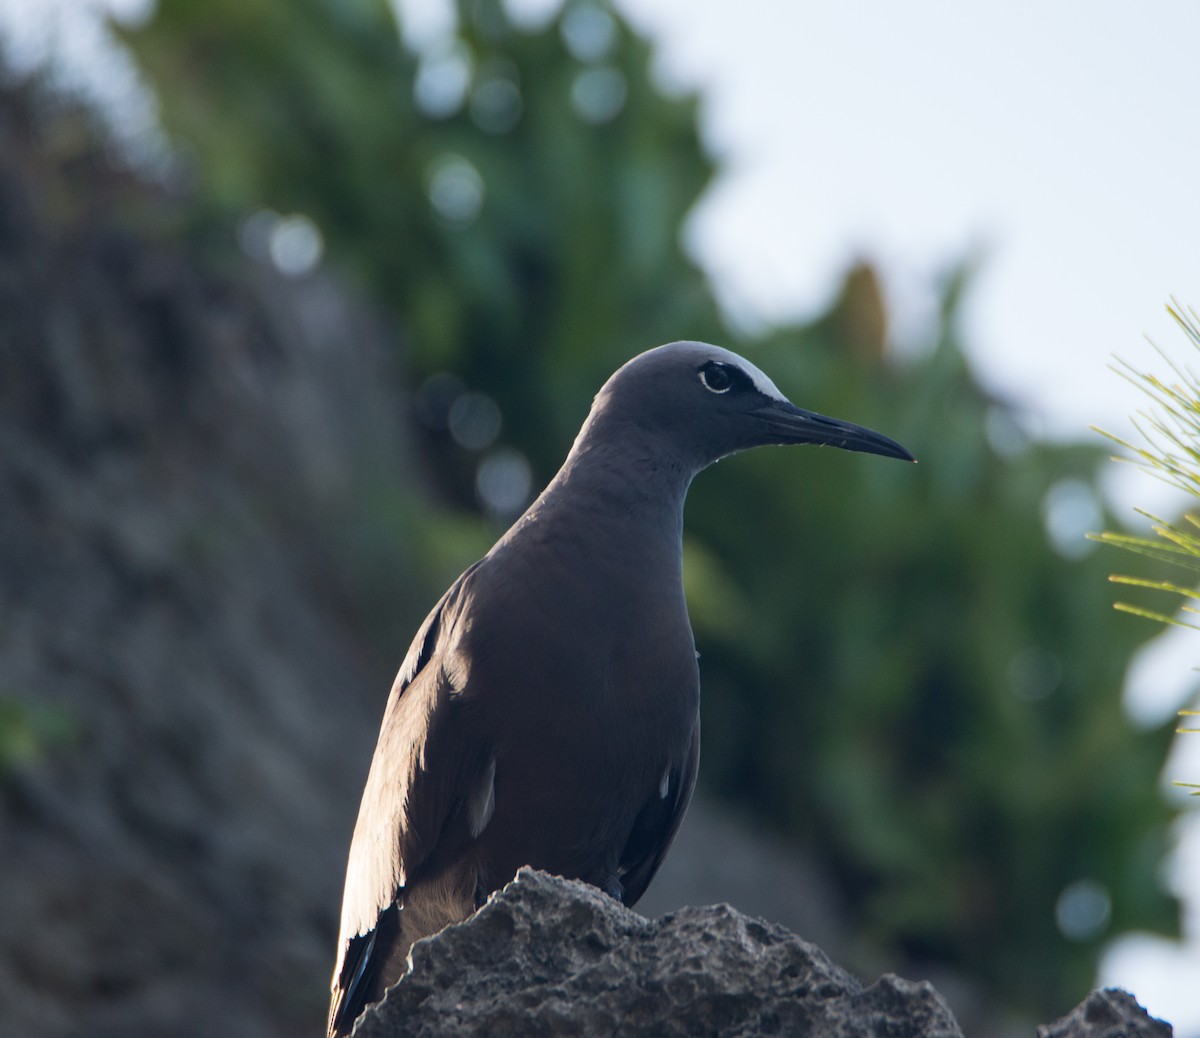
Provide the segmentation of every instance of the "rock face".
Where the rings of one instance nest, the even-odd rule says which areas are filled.
[[[127,209],[154,223],[154,199],[114,171],[69,119],[41,122],[22,98],[0,91],[0,762],[0,1031],[25,1038],[134,1034],[278,1036],[315,1033],[325,1018],[345,852],[389,674],[360,643],[317,517],[333,501],[356,501],[366,449],[396,450],[395,404],[382,371],[390,351],[352,314],[339,314],[321,283],[256,287],[208,275],[168,236],[134,235],[113,214]],[[305,318],[305,307],[325,313],[327,325]]]
[[[913,983],[888,975],[866,988],[818,949],[777,926],[749,918],[726,905],[687,909],[650,921],[588,886],[525,869],[471,919],[413,947],[411,972],[355,1027],[354,1038],[430,1038],[447,1035],[530,1036],[712,1036],[803,1035],[815,1038],[886,1035],[890,1038],[955,1038],[962,1033],[941,996],[927,983]]]
[[[778,926],[750,918],[726,905],[687,909],[650,921],[586,885],[525,868],[469,920],[413,946],[410,972],[358,1021],[353,1038],[440,1038],[451,1035],[496,1038],[612,1038],[754,1038],[772,1035],[812,1038],[961,1038],[962,1032],[942,996],[927,982],[915,983],[887,974],[868,987],[829,960],[823,951]],[[1038,1038],[1171,1038],[1171,1026],[1150,1017],[1129,994],[1115,989],[1095,992],[1066,1018],[1038,1030]]]

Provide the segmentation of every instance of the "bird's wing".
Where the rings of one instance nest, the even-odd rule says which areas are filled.
[[[463,574],[435,606],[418,631],[401,666],[387,702],[350,849],[343,901],[338,959],[333,976],[329,1034],[346,1031],[363,1007],[363,997],[396,939],[396,901],[406,885],[436,851],[440,859],[456,850],[444,844],[467,842],[468,824],[453,824],[471,790],[475,772],[487,767],[481,750],[457,724],[453,699],[460,676],[455,672],[454,650],[470,599],[470,579],[478,563]],[[426,768],[426,759],[437,762],[434,768]]]
[[[624,891],[622,901],[627,906],[633,906],[644,893],[660,866],[681,824],[694,789],[698,770],[700,742],[700,722],[697,718],[690,743],[681,764],[668,772],[667,796],[653,796],[639,814],[620,858],[622,873],[620,878]]]

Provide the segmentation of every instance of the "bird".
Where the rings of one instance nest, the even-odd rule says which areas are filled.
[[[753,363],[719,346],[684,340],[653,348],[624,363],[602,386],[559,472],[511,528],[445,592],[418,629],[390,691],[349,850],[328,1026],[329,1038],[348,1035],[360,1013],[406,972],[411,944],[469,915],[526,865],[594,885],[630,907],[641,897],[664,859],[692,796],[700,757],[699,664],[681,579],[684,496],[697,473],[727,455],[761,445],[817,444],[913,461],[905,447],[878,432],[796,407]]]

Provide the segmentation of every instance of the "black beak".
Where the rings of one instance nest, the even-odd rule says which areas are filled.
[[[892,439],[865,427],[804,410],[784,401],[772,401],[758,412],[771,438],[766,442],[784,445],[799,444],[827,445],[852,451],[864,452],[911,461],[916,460],[908,450]]]

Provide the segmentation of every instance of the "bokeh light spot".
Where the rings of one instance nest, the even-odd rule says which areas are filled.
[[[280,219],[279,214],[270,209],[259,209],[242,219],[238,224],[237,235],[239,245],[247,256],[261,263],[271,263],[271,235]]]
[[[1095,549],[1097,543],[1086,538],[1088,532],[1098,532],[1103,524],[1103,513],[1093,488],[1079,479],[1066,479],[1055,484],[1047,491],[1042,503],[1043,520],[1051,544],[1060,555],[1069,558],[1082,558]]]
[[[449,429],[452,436],[459,445],[469,450],[478,451],[490,446],[498,436],[502,425],[501,411],[495,401],[484,393],[471,391],[461,394],[450,407],[448,418]]]
[[[453,115],[461,109],[466,99],[470,81],[471,67],[469,53],[465,45],[460,41],[450,45],[432,49],[422,57],[414,85],[414,99],[420,111],[431,118],[443,119]]]
[[[1055,910],[1056,922],[1061,933],[1071,941],[1086,941],[1097,937],[1105,930],[1111,915],[1111,898],[1106,888],[1095,880],[1081,879],[1065,887],[1057,901]]]
[[[1058,688],[1062,679],[1062,667],[1057,656],[1048,650],[1035,646],[1030,646],[1015,654],[1007,669],[1007,676],[1013,693],[1024,700],[1035,701],[1046,698]]]
[[[576,76],[571,89],[571,103],[576,114],[585,121],[594,124],[603,124],[613,119],[624,106],[627,94],[627,85],[624,75],[615,68],[599,67],[584,69]]]
[[[616,40],[616,25],[611,15],[594,4],[579,4],[568,10],[563,17],[560,29],[563,41],[571,55],[581,62],[593,62],[601,60],[608,56]]]
[[[269,236],[269,255],[276,268],[285,276],[297,278],[311,273],[320,262],[324,249],[324,243],[320,231],[312,220],[303,214],[294,214],[278,219],[271,228]]]
[[[442,156],[432,163],[429,174],[429,196],[431,204],[438,214],[453,223],[464,224],[472,222],[481,211],[484,198],[484,185],[481,177],[474,165],[460,155],[451,154]]]
[[[488,454],[481,462],[477,470],[476,488],[479,499],[486,511],[496,516],[505,518],[514,516],[522,510],[529,500],[532,483],[532,472],[530,464],[523,454],[510,448],[501,448]]]
[[[523,104],[514,68],[507,63],[497,62],[482,70],[479,81],[471,92],[470,113],[473,122],[485,132],[495,135],[507,133],[515,127],[522,114]]]

